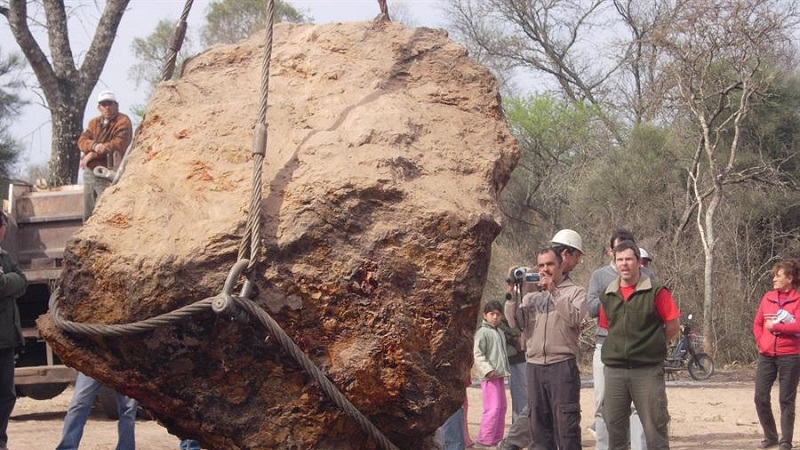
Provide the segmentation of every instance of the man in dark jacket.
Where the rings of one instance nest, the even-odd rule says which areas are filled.
[[[14,384],[14,364],[15,348],[23,344],[22,332],[16,299],[24,294],[27,286],[27,281],[21,270],[11,259],[8,253],[0,248],[0,450],[7,450],[7,428],[10,416],[16,401],[16,394]],[[4,240],[8,225],[8,220],[5,214],[0,211],[0,241]]]
[[[611,235],[607,252],[611,259],[611,263],[595,270],[592,274],[587,292],[587,305],[588,315],[595,320],[599,317],[600,305],[600,300],[609,284],[618,278],[618,274],[614,261],[613,248],[625,240],[635,241],[633,234],[628,230],[620,228],[615,230]],[[604,367],[601,358],[602,347],[608,333],[607,329],[598,325],[593,360],[593,373],[595,401],[595,420],[590,429],[595,435],[595,450],[608,450],[608,433],[602,413],[605,391]],[[630,450],[647,450],[645,435],[638,413],[634,408],[630,420]],[[655,277],[648,268],[641,265],[641,275],[655,281]]]

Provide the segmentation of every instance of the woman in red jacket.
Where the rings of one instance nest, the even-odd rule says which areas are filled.
[[[758,448],[770,448],[778,446],[780,450],[791,450],[795,415],[795,402],[800,373],[800,296],[796,289],[800,283],[800,274],[797,261],[787,260],[776,263],[772,268],[773,280],[773,290],[767,292],[762,298],[753,323],[753,331],[759,353],[756,371],[755,394],[755,407],[765,436]],[[778,379],[781,433],[779,438],[774,417],[771,407],[771,389],[776,379]]]

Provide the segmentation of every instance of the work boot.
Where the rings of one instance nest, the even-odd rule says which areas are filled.
[[[766,439],[765,439],[761,441],[757,447],[759,449],[766,449],[775,447],[779,444],[777,443],[779,442]]]

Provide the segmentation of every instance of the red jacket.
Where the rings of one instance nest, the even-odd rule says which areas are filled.
[[[796,336],[800,333],[800,294],[793,289],[787,293],[780,293],[776,290],[768,291],[762,298],[753,323],[753,331],[759,353],[768,356],[779,356],[800,354],[800,337]],[[764,328],[764,323],[768,320],[772,321],[780,308],[786,311],[796,318],[792,323],[775,323],[771,331]]]

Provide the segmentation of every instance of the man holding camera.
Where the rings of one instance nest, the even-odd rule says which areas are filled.
[[[577,450],[581,449],[580,420],[580,379],[576,360],[581,323],[586,314],[586,294],[584,289],[574,284],[569,278],[564,276],[561,254],[553,248],[545,248],[537,254],[537,268],[540,278],[536,291],[525,294],[519,303],[513,297],[509,302],[509,325],[522,328],[527,365],[528,404],[530,412],[530,431],[534,448],[542,448],[564,450]]]
[[[572,229],[561,229],[550,239],[554,250],[562,259],[561,269],[564,278],[569,280],[569,273],[580,263],[582,255],[582,237]],[[498,450],[518,450],[528,447],[532,441],[530,430],[530,410],[527,405],[527,394],[525,400],[526,405],[513,421],[506,436],[497,447]],[[524,278],[515,277],[514,271],[520,267],[512,267],[508,273],[506,300],[510,300],[516,295],[518,301],[532,287],[530,283],[524,284]],[[513,386],[515,375],[519,384],[523,384],[527,391],[527,382],[519,379],[528,377],[524,372],[520,378],[512,365],[512,376],[510,382]],[[514,315],[513,308],[506,308],[505,313],[506,318]],[[514,392],[512,388],[512,406],[514,402]],[[527,363],[523,361],[522,366],[526,369]],[[511,329],[519,330],[516,326]]]

